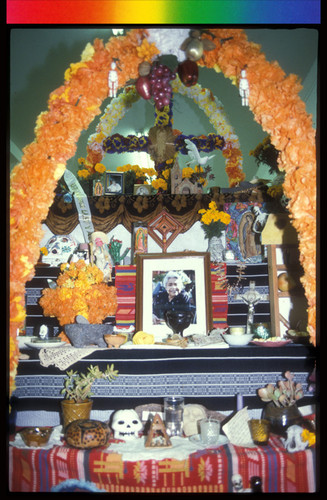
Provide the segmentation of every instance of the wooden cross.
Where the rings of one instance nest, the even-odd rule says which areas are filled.
[[[206,136],[185,136],[181,134],[177,136],[173,134],[172,123],[171,118],[168,125],[163,126],[159,124],[151,128],[149,132],[149,136],[144,135],[140,136],[130,135],[126,137],[119,134],[114,134],[104,139],[102,149],[107,153],[145,152],[152,155],[154,161],[156,170],[159,172],[166,167],[165,161],[173,157],[176,151],[187,156],[188,150],[184,141],[187,138],[193,142],[199,151],[211,152],[217,149],[223,149],[225,142],[223,137],[213,133]]]

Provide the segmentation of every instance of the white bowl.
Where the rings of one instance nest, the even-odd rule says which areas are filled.
[[[252,340],[253,336],[253,334],[235,335],[227,334],[223,334],[224,339],[229,345],[234,346],[242,346],[246,345]]]

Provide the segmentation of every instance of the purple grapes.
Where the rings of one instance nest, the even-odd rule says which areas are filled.
[[[175,73],[170,70],[167,66],[160,64],[152,66],[149,78],[151,86],[151,92],[157,109],[160,110],[165,106],[169,105],[172,95],[172,89],[170,83],[170,81],[176,78]]]

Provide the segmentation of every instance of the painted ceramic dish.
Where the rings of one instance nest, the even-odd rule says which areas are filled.
[[[24,442],[27,446],[34,447],[41,447],[47,444],[51,435],[53,428],[45,427],[28,427],[23,429],[19,432]]]

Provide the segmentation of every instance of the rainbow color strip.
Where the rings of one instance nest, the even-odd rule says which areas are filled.
[[[158,0],[18,0],[7,0],[7,24],[123,24],[138,24],[142,25],[151,24],[185,24],[196,23],[219,24],[319,24],[321,20],[320,0]]]

